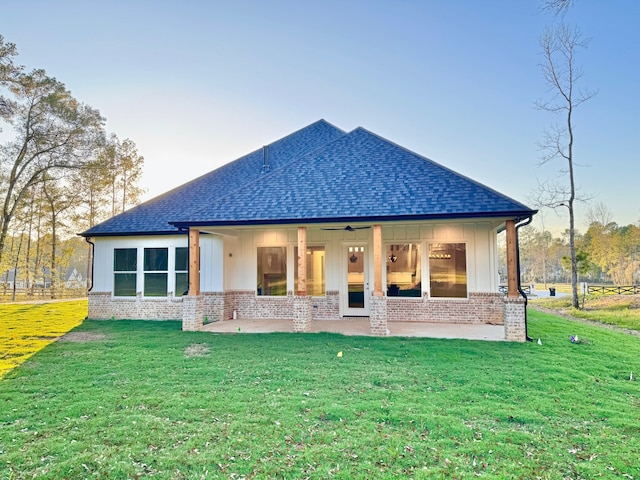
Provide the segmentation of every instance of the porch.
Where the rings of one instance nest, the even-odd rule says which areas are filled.
[[[305,227],[238,231],[226,236],[218,251],[227,283],[237,287],[223,292],[200,292],[200,228],[189,228],[189,294],[183,298],[183,330],[242,331],[258,331],[308,332],[327,331],[357,335],[438,337],[443,338],[491,338],[498,340],[525,341],[526,335],[524,300],[519,297],[515,257],[515,220],[507,220],[508,293],[504,298],[498,291],[490,261],[492,249],[492,224],[472,225],[429,225],[412,228],[411,242],[402,244],[393,243],[400,230],[407,236],[409,230],[395,226],[386,229],[389,243],[384,244],[382,224],[353,229],[361,238],[349,239],[353,232],[344,228],[324,230]],[[390,292],[390,275],[396,285],[398,274],[391,265],[404,264],[413,261],[410,269],[419,297],[396,295]],[[452,239],[470,239],[444,245],[451,251],[420,256],[416,252],[444,244],[428,240],[434,238],[448,239],[456,232]],[[307,233],[319,236],[312,242],[324,245],[307,248]],[[363,317],[353,325],[333,319]],[[308,286],[322,284],[321,295],[309,294],[315,289]],[[235,272],[257,271],[257,281],[253,275],[236,276]],[[232,255],[243,245],[250,253],[240,256]],[[399,247],[415,254],[401,258]],[[204,328],[206,318],[220,322]],[[235,327],[229,324],[231,318],[243,319]],[[322,272],[321,278],[316,279],[311,272]],[[492,329],[497,331],[492,336],[484,332]],[[265,244],[286,246],[260,247]],[[277,274],[277,282],[269,277]],[[476,268],[480,262],[485,268]],[[490,235],[480,236],[479,231]]]
[[[503,325],[435,323],[400,321],[387,322],[388,336],[478,340],[499,341],[505,341],[505,330]],[[205,324],[200,331],[215,333],[253,333],[294,332],[294,325],[291,320],[279,319],[238,319],[214,322]],[[366,317],[349,317],[338,320],[311,320],[307,333],[337,333],[350,336],[372,336],[370,325],[370,319]]]

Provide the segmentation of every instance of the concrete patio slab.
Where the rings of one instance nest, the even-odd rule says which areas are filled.
[[[393,321],[388,323],[388,336],[481,340],[496,341],[505,341],[504,325],[473,324],[455,324]],[[293,332],[293,321],[276,319],[236,319],[210,323],[203,326],[202,331],[220,333],[252,333]],[[338,320],[316,320],[311,322],[309,333],[327,332],[348,335],[371,336],[368,318],[350,318]]]

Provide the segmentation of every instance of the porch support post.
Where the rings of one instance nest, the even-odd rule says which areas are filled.
[[[526,306],[525,299],[520,297],[518,289],[519,281],[517,267],[517,234],[514,220],[506,220],[506,237],[507,269],[508,283],[507,296],[504,300],[505,304],[504,309],[504,327],[506,340],[523,342],[526,341]]]
[[[306,252],[307,248],[306,235],[306,227],[300,226],[298,229],[298,253],[297,258],[298,272],[297,295],[304,296],[307,294],[307,271]]]
[[[519,283],[517,273],[517,260],[516,237],[515,220],[506,220],[506,243],[507,265],[507,275],[508,279],[507,298],[519,298],[518,285]]]
[[[199,260],[200,262],[199,253],[199,229],[190,228],[189,231],[189,285],[188,296],[200,296],[200,271]]]
[[[188,295],[183,297],[182,328],[183,331],[197,331],[201,329],[203,325],[204,313],[204,303],[200,291],[199,242],[199,230],[191,228],[189,232],[189,286]]]
[[[293,330],[296,332],[305,332],[309,330],[312,317],[312,310],[311,297],[307,295],[307,265],[306,254],[307,250],[306,233],[306,226],[298,226],[298,240],[297,244],[298,248],[297,264],[298,268],[298,281],[296,287],[296,294],[293,298]]]
[[[382,283],[383,256],[382,253],[382,236],[381,225],[373,225],[373,257],[374,265],[373,296],[383,296]]]
[[[382,274],[384,257],[382,251],[382,236],[381,225],[373,225],[373,260],[374,262],[373,295],[370,300],[370,331],[372,335],[383,336],[388,334],[387,323],[387,298],[384,294],[382,286]]]

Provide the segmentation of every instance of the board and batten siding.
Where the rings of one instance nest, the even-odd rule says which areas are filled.
[[[490,222],[474,222],[456,223],[408,224],[382,224],[383,247],[393,243],[418,243],[421,249],[421,266],[424,277],[422,284],[423,291],[428,291],[428,245],[433,242],[444,242],[465,243],[467,247],[467,273],[468,291],[473,292],[498,292],[498,285],[496,225]],[[287,291],[292,292],[296,290],[294,283],[294,248],[297,244],[297,226],[283,227],[240,229],[235,230],[233,235],[224,237],[224,290],[255,291],[256,287],[257,255],[257,248],[263,246],[287,246]],[[365,229],[349,232],[342,230],[326,230],[313,226],[307,226],[307,246],[324,246],[326,250],[326,291],[342,290],[344,281],[344,247],[350,243],[368,245],[367,259],[371,286],[373,269],[372,240],[372,229]],[[383,268],[383,285],[386,285],[386,272]]]
[[[202,235],[200,239],[201,259],[200,290],[204,292],[219,292],[231,290],[254,291],[256,287],[257,258],[256,251],[258,246],[287,246],[287,291],[295,291],[294,278],[294,248],[297,244],[297,227],[281,228],[259,228],[234,231],[234,235]],[[434,242],[464,242],[467,246],[467,279],[469,292],[494,292],[498,291],[497,244],[495,227],[489,222],[467,222],[402,225],[382,224],[383,245],[394,243],[419,243],[421,248],[422,273],[428,275],[428,244]],[[169,248],[169,270],[173,271],[175,247],[187,247],[187,235],[170,236],[102,237],[95,239],[93,291],[113,292],[113,266],[114,248],[138,248],[138,291],[143,281],[143,248]],[[307,245],[312,246],[326,246],[326,291],[342,290],[343,284],[343,247],[350,243],[369,244],[367,257],[369,272],[373,272],[373,266],[371,228],[350,232],[339,230],[324,230],[310,226],[307,232]],[[170,274],[168,292],[174,292],[174,280]],[[428,290],[428,276],[422,281],[423,290]],[[386,273],[383,268],[383,285],[386,284]]]
[[[94,239],[94,275],[92,292],[113,292],[114,274],[114,250],[122,248],[136,248],[138,257],[137,282],[139,292],[141,291],[144,280],[143,264],[144,254],[144,248],[168,248],[168,264],[170,273],[174,271],[176,247],[188,247],[188,239],[186,235],[178,235],[174,236],[148,236],[126,237],[101,237]],[[211,292],[221,292],[223,288],[222,264],[224,251],[222,238],[214,235],[201,235],[200,240],[201,269],[200,276],[201,290]],[[175,292],[175,280],[174,275],[168,275],[168,291],[174,296],[181,296],[182,292]]]

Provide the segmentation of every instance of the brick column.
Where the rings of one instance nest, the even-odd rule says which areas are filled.
[[[526,342],[526,337],[525,319],[526,311],[525,300],[522,298],[512,298],[506,297],[504,300],[504,321],[505,339],[511,341]]]
[[[189,295],[183,297],[182,330],[185,331],[197,331],[201,330],[203,323],[205,307],[202,295]]]
[[[378,336],[387,336],[387,296],[377,296],[375,295],[370,298],[370,334]]]
[[[293,297],[293,313],[294,317],[293,322],[293,326],[294,332],[305,332],[309,330],[312,314],[312,302],[311,304],[312,297],[305,295],[297,295]]]

